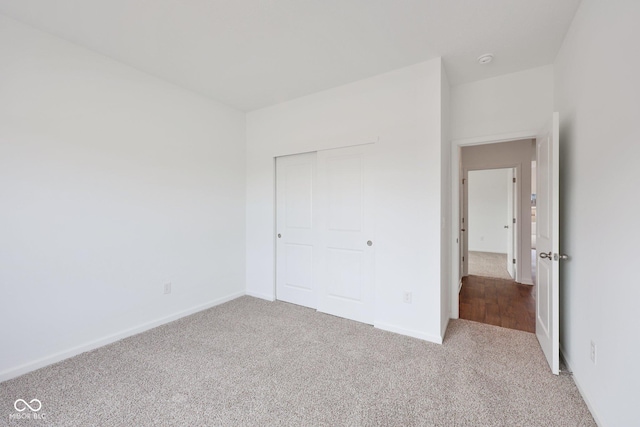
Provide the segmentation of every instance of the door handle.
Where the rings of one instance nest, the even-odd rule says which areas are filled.
[[[505,224],[504,229],[508,229],[509,227],[510,226],[506,225]]]
[[[551,260],[552,258],[552,253],[551,251],[547,253],[544,252],[540,253],[540,258],[547,259]]]
[[[367,243],[368,246],[372,246],[373,244],[374,243],[370,240],[368,240]]]
[[[554,254],[554,258],[552,258],[556,261],[563,260],[568,260],[569,258],[569,256],[565,254]]]

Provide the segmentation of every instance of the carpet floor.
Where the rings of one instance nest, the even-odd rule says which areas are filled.
[[[468,269],[468,274],[478,276],[498,278],[502,279],[513,280],[506,268],[507,258],[507,254],[499,253],[482,252],[474,251],[469,251],[468,254],[469,258]]]
[[[286,303],[243,297],[0,384],[0,426],[176,426],[180,425],[243,426],[547,426],[596,426],[571,377],[552,375],[533,334],[462,320],[451,320],[443,345],[432,344]],[[43,420],[12,419],[15,399],[35,399],[41,400]]]

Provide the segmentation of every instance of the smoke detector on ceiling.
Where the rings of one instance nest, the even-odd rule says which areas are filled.
[[[486,64],[490,63],[493,59],[493,54],[484,54],[477,58],[478,63],[482,64]]]

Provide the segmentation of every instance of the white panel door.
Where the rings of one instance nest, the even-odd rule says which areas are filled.
[[[316,237],[317,229],[315,211],[314,190],[316,178],[316,152],[276,158],[276,299],[309,307],[316,308],[316,294],[315,279]]]
[[[536,334],[546,358],[554,374],[559,374],[559,235],[559,113],[553,113],[552,121],[536,140],[537,161],[537,250],[538,256],[537,265],[536,320]]]
[[[317,199],[319,236],[318,255],[318,311],[370,324],[374,322],[374,261],[372,180],[371,175],[371,144],[339,149],[319,151],[317,159],[318,171]]]
[[[510,276],[515,280],[516,276],[516,264],[512,263],[515,258],[515,230],[516,224],[512,223],[515,216],[516,190],[516,183],[513,181],[516,176],[515,169],[511,168],[508,173],[507,192],[507,223],[505,227],[507,228],[507,270]]]

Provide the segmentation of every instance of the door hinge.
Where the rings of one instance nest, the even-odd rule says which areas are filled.
[[[514,176],[512,179],[513,183],[516,183],[516,179]]]
[[[465,219],[463,217],[462,219],[462,223],[464,224],[465,223]]]
[[[516,222],[516,218],[513,218],[513,224],[517,223]]]
[[[465,257],[463,255],[462,259],[463,263],[465,261]]]
[[[514,264],[516,264],[516,259],[513,259],[512,262]]]
[[[462,179],[462,184],[464,185],[466,181],[466,179]]]

